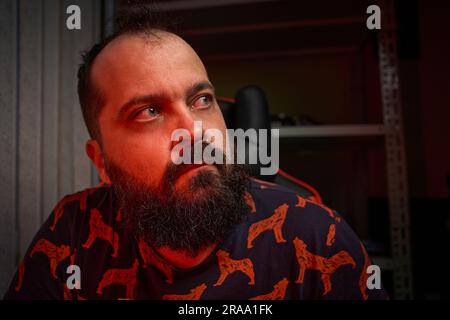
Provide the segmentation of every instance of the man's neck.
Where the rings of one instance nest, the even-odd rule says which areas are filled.
[[[176,268],[185,269],[191,268],[201,264],[216,248],[217,244],[213,244],[207,247],[200,249],[197,255],[193,257],[185,251],[176,251],[166,247],[155,249],[159,254],[163,258]]]

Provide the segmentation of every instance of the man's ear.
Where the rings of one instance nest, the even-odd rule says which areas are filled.
[[[106,172],[105,168],[104,161],[100,147],[97,141],[93,139],[91,139],[86,142],[86,146],[85,149],[88,156],[94,164],[96,167],[101,179],[103,183],[110,184],[111,184],[111,182]]]

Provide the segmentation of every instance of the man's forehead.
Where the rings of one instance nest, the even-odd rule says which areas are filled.
[[[103,100],[110,98],[121,100],[132,94],[146,94],[159,92],[147,92],[151,89],[157,90],[163,87],[170,88],[176,91],[178,86],[182,91],[186,85],[207,79],[207,73],[200,59],[192,48],[180,38],[173,34],[162,31],[158,31],[157,35],[124,35],[119,37],[106,46],[96,58],[91,71],[91,77],[92,83]]]

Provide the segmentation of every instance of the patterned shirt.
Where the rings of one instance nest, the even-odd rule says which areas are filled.
[[[300,196],[293,191],[274,184],[253,179],[244,197],[250,209],[244,220],[233,228],[227,236],[201,264],[188,269],[174,268],[143,241],[139,241],[122,226],[120,210],[116,207],[114,194],[111,186],[103,185],[67,196],[60,201],[33,240],[5,296],[6,299],[72,299],[76,300],[93,299],[267,299],[387,299],[384,289],[368,289],[366,283],[369,275],[366,271],[371,262],[359,239],[338,213],[323,205]],[[73,272],[66,272],[70,265],[78,265],[80,272],[80,288],[69,289],[66,282]]]

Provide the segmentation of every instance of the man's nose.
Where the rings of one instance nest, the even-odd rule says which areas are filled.
[[[197,143],[203,139],[203,126],[200,120],[195,117],[195,114],[191,111],[186,106],[181,110],[177,111],[172,129],[171,135],[176,130],[182,130],[189,136],[190,140],[190,144],[193,145]],[[182,142],[182,139],[176,141],[172,141],[172,148],[179,143]],[[185,143],[188,141],[183,141]]]

